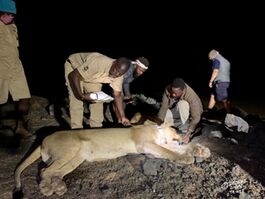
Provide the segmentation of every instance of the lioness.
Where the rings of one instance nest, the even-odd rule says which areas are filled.
[[[210,155],[209,149],[202,146],[194,144],[186,145],[184,151],[180,152],[176,152],[174,149],[174,143],[181,138],[176,134],[175,129],[164,125],[159,126],[155,125],[140,125],[135,127],[124,128],[89,129],[60,131],[45,138],[41,145],[26,158],[17,168],[15,172],[15,176],[16,190],[21,190],[21,181],[20,176],[23,170],[35,161],[41,156],[42,160],[48,165],[41,173],[41,180],[39,186],[41,193],[47,196],[51,196],[54,192],[59,195],[63,195],[67,190],[65,183],[63,181],[63,177],[74,170],[85,160],[91,162],[111,159],[126,155],[130,153],[140,153],[151,154],[155,157],[168,159],[183,164],[190,164],[194,162],[194,157],[197,156],[204,158],[208,158]]]

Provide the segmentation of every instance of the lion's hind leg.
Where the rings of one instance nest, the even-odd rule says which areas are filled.
[[[80,148],[77,149],[79,150],[77,150],[66,152],[67,154],[62,157],[58,158],[51,163],[47,168],[43,169],[42,173],[41,174],[41,181],[39,185],[40,190],[45,196],[49,196],[53,194],[54,192],[58,194],[59,195],[63,195],[67,190],[65,183],[62,180],[64,176],[72,171],[80,165],[84,160],[84,158],[81,158],[79,155]]]
[[[52,181],[51,184],[55,193],[59,195],[63,195],[67,190],[65,183],[62,180],[64,176],[71,172],[79,166],[84,160],[84,158],[79,155],[77,155],[71,160],[65,164],[57,171],[55,176],[52,177]]]

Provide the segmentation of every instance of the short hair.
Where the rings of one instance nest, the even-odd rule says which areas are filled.
[[[208,55],[209,59],[212,60],[216,58],[216,56],[220,53],[216,50],[214,49],[210,51]]]
[[[125,72],[129,69],[130,63],[129,59],[128,59],[125,57],[121,57],[116,60],[118,66],[120,70]]]
[[[172,83],[171,86],[171,87],[176,88],[180,88],[182,91],[185,87],[185,83],[183,79],[181,78],[175,78]]]

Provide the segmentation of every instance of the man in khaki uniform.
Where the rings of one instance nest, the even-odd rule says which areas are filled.
[[[30,135],[23,120],[28,111],[29,107],[29,100],[31,96],[30,93],[22,64],[19,57],[18,45],[19,47],[18,39],[17,28],[14,22],[14,16],[16,13],[16,6],[14,1],[10,0],[0,0],[0,104],[4,104],[8,101],[9,93],[14,101],[18,101],[17,106],[18,115],[16,129],[16,133],[26,136]]]
[[[129,125],[130,123],[126,117],[123,109],[122,104],[123,99],[121,94],[122,88],[123,78],[123,74],[128,70],[130,63],[128,59],[126,58],[113,59],[106,56],[96,52],[91,53],[78,53],[70,55],[65,64],[65,76],[67,88],[69,93],[70,109],[71,127],[72,129],[83,128],[83,101],[90,102],[90,116],[89,123],[90,127],[102,127],[102,123],[104,118],[103,111],[103,103],[99,102],[95,103],[94,99],[91,98],[91,92],[101,91],[102,85],[103,83],[109,84],[113,91],[114,101],[116,105],[123,125]]]
[[[173,82],[165,88],[162,100],[161,107],[158,114],[158,118],[162,121],[166,121],[172,124],[177,129],[178,133],[183,133],[184,137],[183,140],[184,144],[189,142],[191,133],[195,130],[197,125],[201,119],[201,115],[203,111],[202,103],[199,97],[195,92],[189,85],[185,83],[183,79],[179,78],[175,78]]]

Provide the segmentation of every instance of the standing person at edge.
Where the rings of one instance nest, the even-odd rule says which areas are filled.
[[[89,108],[90,112],[89,124],[91,128],[102,127],[102,123],[104,118],[103,109],[103,103],[99,102],[95,103],[94,99],[90,93],[93,92],[101,91],[103,82],[109,84],[113,90],[114,102],[117,108],[119,115],[121,119],[121,123],[126,126],[131,124],[126,117],[122,105],[123,98],[121,94],[122,88],[123,78],[123,74],[128,70],[130,63],[128,59],[123,57],[117,59],[113,59],[106,56],[96,52],[91,53],[78,53],[70,55],[65,64],[65,75],[67,88],[68,88],[70,104],[71,129],[83,128],[83,110],[84,112],[83,101],[90,102]]]
[[[208,56],[209,58],[212,62],[212,73],[209,82],[209,86],[212,90],[208,106],[208,110],[211,111],[217,102],[223,102],[223,103],[226,113],[230,113],[231,111],[231,107],[229,99],[228,91],[230,84],[230,62],[226,59],[217,51],[213,49],[209,52]]]
[[[195,92],[189,85],[185,83],[183,79],[179,78],[175,78],[171,84],[166,87],[163,95],[160,109],[158,113],[158,117],[162,122],[166,121],[170,123],[177,129],[177,133],[183,134],[183,143],[189,143],[191,134],[195,131],[197,125],[201,119],[202,111],[203,113],[202,103],[199,97]]]
[[[0,105],[8,102],[9,93],[15,103],[16,109],[16,121],[15,133],[20,135],[24,137],[27,137],[31,135],[28,130],[26,122],[26,117],[28,113],[29,109],[29,102],[31,97],[28,85],[24,71],[23,66],[19,57],[19,49],[18,51],[19,44],[18,37],[17,28],[14,22],[14,18],[16,13],[16,6],[14,0],[0,0]]]

